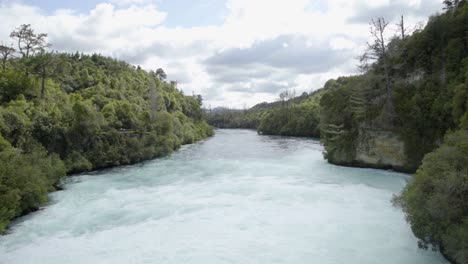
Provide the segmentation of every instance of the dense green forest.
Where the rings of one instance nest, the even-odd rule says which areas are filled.
[[[468,55],[466,30],[468,17],[465,4],[461,4],[458,8],[437,16],[431,17],[425,29],[403,39],[399,37],[393,38],[386,46],[385,54],[379,54],[379,60],[371,66],[367,73],[359,76],[338,79],[334,88],[324,95],[321,106],[322,117],[323,139],[329,158],[332,159],[336,156],[347,156],[347,160],[353,160],[356,142],[359,128],[365,126],[394,132],[405,142],[408,170],[414,170],[419,166],[424,155],[436,148],[447,131],[463,127],[468,118],[466,114],[466,72],[468,65],[467,55]]]
[[[216,108],[211,110],[207,110],[205,114],[207,122],[211,125],[218,128],[234,128],[256,129],[258,126],[263,114],[267,110],[263,109],[246,109],[244,110],[236,109],[220,108]]]
[[[320,99],[325,88],[317,90],[309,94],[305,93],[297,97],[294,96],[294,92],[286,90],[280,94],[280,100],[270,103],[260,103],[249,109],[242,110],[217,108],[206,113],[207,122],[211,125],[220,128],[239,128],[256,129],[259,134],[268,135],[276,135],[306,137],[319,137],[320,132],[319,123],[320,115],[319,117]]]
[[[12,218],[36,209],[47,201],[47,193],[59,188],[59,180],[67,174],[132,163],[166,155],[184,144],[191,143],[212,135],[212,128],[202,119],[201,96],[186,96],[172,84],[166,83],[164,70],[147,72],[124,62],[98,55],[68,54],[47,51],[46,34],[38,34],[28,25],[22,25],[10,35],[19,44],[19,50],[4,46],[0,47],[3,58],[0,73],[0,232],[4,230]]]
[[[381,18],[372,21],[372,34],[375,42],[369,44],[369,50],[361,59],[365,73],[359,76],[339,78],[331,83],[322,98],[320,110],[321,120],[321,138],[326,150],[326,158],[333,163],[345,165],[355,165],[356,156],[365,149],[361,146],[371,141],[368,137],[371,131],[376,135],[396,135],[398,139],[404,143],[405,170],[412,171],[417,170],[415,178],[395,201],[402,206],[415,234],[420,240],[420,247],[440,249],[451,260],[457,263],[468,263],[468,147],[468,4],[464,1],[446,1],[447,8],[444,13],[431,17],[425,28],[415,32],[410,36],[403,33],[387,41],[374,33],[385,32],[388,22]],[[377,59],[372,63],[364,63],[371,57]]]
[[[326,88],[324,89],[320,89],[307,96],[303,95],[303,100],[292,100],[282,103],[281,106],[271,109],[263,115],[257,128],[258,132],[265,135],[281,135],[288,136],[311,137],[320,137],[320,129],[319,124],[320,118],[319,114],[320,102],[321,97]]]

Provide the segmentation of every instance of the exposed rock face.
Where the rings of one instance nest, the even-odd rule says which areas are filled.
[[[408,162],[407,156],[405,152],[405,147],[404,143],[394,132],[386,130],[380,130],[369,127],[361,127],[352,148],[341,148],[327,153],[326,157],[330,163],[338,165],[356,167],[374,168],[383,169],[391,169],[402,172],[414,172],[416,169],[411,167]]]
[[[337,149],[331,153],[329,152],[325,152],[326,158],[329,162],[336,165],[349,166],[357,166],[357,164],[355,164],[354,155],[355,157],[354,150],[347,149],[349,150],[343,149]]]
[[[368,127],[360,127],[358,137],[356,143],[355,156],[354,161],[359,165],[380,168],[389,168],[401,171],[405,171],[409,170],[407,167],[407,160],[405,152],[405,147],[403,141],[394,133],[390,131],[378,130]]]

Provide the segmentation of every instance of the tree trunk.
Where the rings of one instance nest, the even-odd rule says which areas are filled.
[[[45,66],[42,70],[42,74],[41,87],[41,97],[42,99],[45,98],[45,87],[46,75]]]

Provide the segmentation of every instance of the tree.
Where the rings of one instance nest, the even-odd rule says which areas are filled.
[[[0,102],[8,102],[16,99],[19,95],[23,94],[27,94],[29,89],[33,86],[31,80],[26,77],[23,73],[19,71],[15,71],[11,69],[7,69],[6,71],[0,73]]]
[[[289,90],[285,90],[281,92],[280,91],[279,98],[281,102],[283,107],[285,106],[285,102],[289,97]]]
[[[13,58],[14,57],[13,53],[14,54],[16,50],[14,48],[5,46],[6,45],[0,45],[0,51],[2,62],[2,68],[4,73],[6,69],[6,63],[9,58]]]
[[[380,60],[382,64],[384,71],[386,93],[388,100],[390,97],[390,75],[387,54],[387,41],[385,37],[385,33],[389,23],[382,17],[376,19],[372,19],[370,26],[370,32],[373,39],[373,43],[367,43],[368,46],[366,51],[363,55],[359,57],[360,61],[362,64],[361,68],[368,69],[368,60]]]
[[[37,53],[45,50],[45,48],[50,47],[50,44],[46,42],[47,33],[40,33],[36,34],[32,28],[30,24],[23,24],[17,28],[12,33],[11,31],[10,37],[16,40],[19,51],[22,54],[23,58],[27,58]]]
[[[14,48],[5,46],[6,45],[0,45],[0,53],[2,56],[2,68],[4,73],[6,69],[6,64],[8,60],[9,59],[14,57],[13,54],[14,54],[16,50]]]
[[[402,14],[400,20],[396,25],[400,34],[401,39],[403,40],[407,37],[409,32],[408,28],[406,28],[404,20],[404,16]]]
[[[294,88],[293,90],[289,92],[288,99],[289,100],[293,100],[296,96],[296,91]]]
[[[448,10],[452,10],[456,8],[462,1],[458,0],[444,0],[443,2],[445,6],[444,10],[445,9]]]
[[[408,184],[400,196],[394,197],[394,202],[402,207],[414,233],[419,239],[419,246],[423,248],[433,247],[442,249],[444,254],[455,263],[468,263],[468,203],[468,194],[466,185],[468,181],[468,138],[468,131],[462,129],[447,135],[443,143],[439,148],[425,156],[422,164],[414,176],[414,180]]]
[[[203,101],[202,95],[199,94],[193,97],[197,100],[197,101],[200,107],[201,105],[202,107]]]
[[[54,70],[53,68],[54,60],[55,58],[53,54],[48,52],[43,51],[34,57],[32,62],[34,66],[33,67],[34,72],[41,77],[41,98],[45,98],[45,84],[46,80],[49,76],[53,74]]]
[[[165,80],[167,77],[167,76],[163,69],[162,68],[158,68],[156,71],[156,73],[155,73],[157,77],[161,80]]]
[[[148,90],[149,92],[148,96],[150,112],[150,118],[153,123],[156,119],[158,109],[157,104],[158,97],[157,88],[156,84],[153,78],[150,78],[148,84]]]
[[[296,96],[296,90],[294,89],[292,90],[286,89],[279,94],[279,98],[281,102],[283,107],[285,106],[289,106],[289,101],[292,101]]]

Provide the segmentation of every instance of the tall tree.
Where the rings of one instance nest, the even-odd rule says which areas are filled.
[[[157,77],[161,80],[165,80],[167,77],[167,76],[163,69],[162,68],[158,68],[156,71],[156,73],[155,73]]]
[[[148,96],[150,112],[150,117],[152,122],[154,122],[156,120],[158,108],[157,99],[158,101],[157,85],[154,79],[152,78],[150,78],[148,82],[148,92],[149,92]]]
[[[370,26],[370,32],[374,41],[366,44],[368,45],[366,52],[359,58],[362,64],[361,68],[368,69],[368,60],[380,60],[382,64],[384,72],[386,93],[388,100],[390,97],[390,77],[389,64],[387,56],[387,41],[385,35],[389,23],[382,17],[376,19],[372,19]]]
[[[296,91],[295,89],[291,89],[293,90],[289,91],[288,98],[288,100],[293,100],[296,96]]]
[[[8,59],[13,58],[14,54],[16,51],[14,48],[3,45],[0,45],[0,51],[2,62],[2,68],[4,73],[6,70],[6,64],[8,60]]]
[[[400,20],[396,25],[400,34],[400,37],[403,41],[408,35],[409,31],[407,27],[405,26],[404,17],[402,14]]]
[[[34,57],[32,61],[34,73],[41,77],[41,98],[44,98],[45,96],[46,81],[50,76],[54,74],[54,67],[55,57],[53,53],[43,51]]]
[[[279,98],[281,102],[283,107],[285,106],[285,102],[289,97],[289,90],[285,90],[281,92],[280,91]]]
[[[203,101],[202,95],[198,94],[199,95],[195,95],[194,97],[197,101],[200,107],[201,105],[202,107]]]
[[[12,33],[11,31],[10,37],[16,40],[19,51],[22,54],[23,58],[27,58],[37,53],[46,50],[44,49],[51,46],[46,42],[47,33],[40,33],[36,34],[32,28],[30,24],[24,24],[16,28]]]

